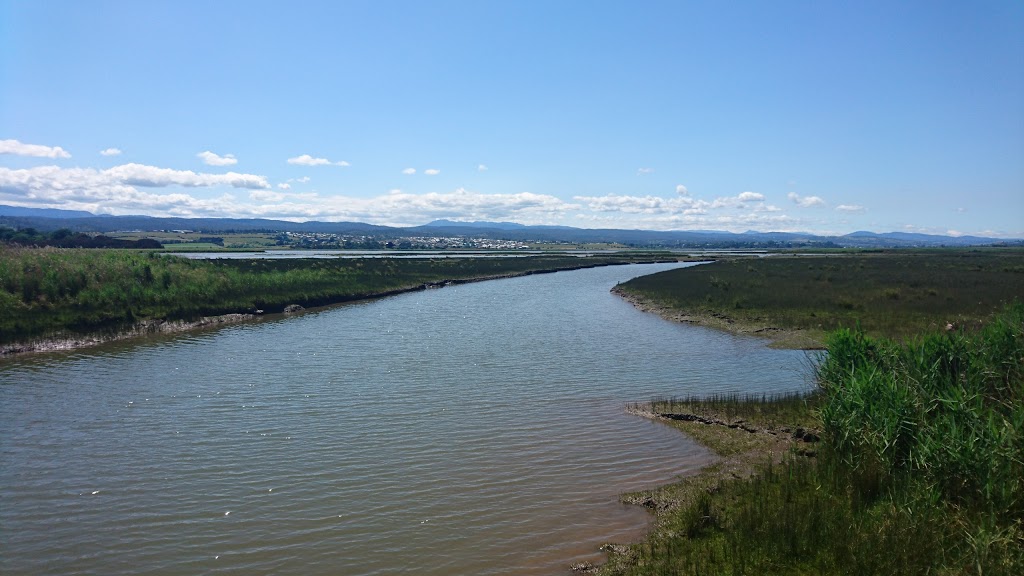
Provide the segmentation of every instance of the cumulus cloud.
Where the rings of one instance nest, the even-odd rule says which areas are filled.
[[[286,183],[280,183],[278,184],[278,188],[282,190],[289,190],[291,189],[291,185],[285,182]]]
[[[438,169],[428,169],[424,170],[424,175],[436,175],[440,174],[441,171]]]
[[[409,167],[411,168],[402,169],[402,173],[407,175],[411,175],[416,173],[418,171],[414,168]]]
[[[653,172],[653,168],[643,167],[642,167],[637,170],[637,175],[645,175],[649,174]]]
[[[858,205],[851,205],[843,204],[837,206],[834,210],[845,212],[856,213],[865,212],[866,208],[862,206]]]
[[[282,193],[272,191],[256,190],[250,192],[248,196],[252,200],[259,202],[279,202],[284,200],[287,196]]]
[[[298,219],[351,220],[378,224],[404,226],[421,224],[425,221],[443,218],[467,220],[512,220],[525,223],[553,223],[567,212],[579,207],[551,196],[524,192],[513,194],[487,194],[461,189],[445,193],[413,194],[396,189],[372,198],[357,198],[338,196],[323,197],[314,195],[281,194],[280,199],[255,206],[246,207],[246,216]],[[263,191],[255,194],[266,195]]]
[[[5,140],[0,140],[0,154],[9,154],[23,156],[53,158],[70,158],[72,155],[60,147],[54,147],[42,145],[23,143],[15,139],[7,139]]]
[[[310,177],[306,176],[295,179],[296,182],[303,183],[307,183],[310,181]]]
[[[104,150],[100,151],[100,154],[104,156],[116,156],[122,154],[121,150],[117,148],[112,147]]]
[[[745,191],[738,195],[737,198],[740,202],[747,202],[762,201],[766,198],[763,194],[749,191]]]
[[[260,189],[268,189],[270,185],[265,177],[261,176],[231,172],[223,174],[198,173],[151,166],[133,163],[112,167],[99,173],[104,178],[126,184],[148,187],[182,186],[187,187],[205,187],[226,185],[237,188]]]
[[[134,165],[101,171],[89,168],[63,168],[56,166],[45,166],[16,170],[0,167],[0,203],[34,207],[55,207],[90,211],[95,213],[142,214],[189,217],[231,214],[237,205],[236,199],[228,193],[214,199],[202,199],[183,193],[158,193],[139,190],[141,186],[162,187],[173,183],[184,186],[206,186],[247,184],[247,179],[238,180],[234,177],[248,175],[217,175],[199,174]]]
[[[228,154],[221,156],[210,151],[206,151],[196,154],[205,164],[213,166],[222,166],[233,165],[237,163],[237,160],[233,154]]]
[[[341,161],[333,162],[325,158],[320,158],[314,157],[308,154],[304,154],[299,156],[287,159],[288,164],[308,166],[333,165],[346,167],[351,165],[346,161]]]
[[[178,216],[259,217],[293,219],[350,220],[393,225],[413,225],[440,218],[475,220],[511,220],[526,223],[558,223],[566,214],[580,206],[549,195],[531,193],[489,194],[460,189],[445,193],[413,194],[396,189],[371,198],[336,196],[320,196],[315,193],[296,194],[286,189],[272,190],[263,176],[202,174],[136,165],[125,165],[106,170],[49,166],[17,170],[0,167],[0,204],[86,210],[96,213]],[[187,193],[166,193],[152,189],[170,185],[183,186],[252,186],[244,203],[229,194],[213,199],[200,198]]]
[[[237,201],[229,193],[214,199],[201,199],[185,193],[159,193],[140,190],[140,188],[187,187],[209,187],[228,186],[237,188],[270,189],[265,177],[245,174],[208,174],[174,170],[136,164],[127,164],[104,170],[85,168],[63,168],[51,165],[15,170],[0,166],[0,203],[36,207],[55,207],[90,211],[95,213],[140,214],[179,216],[208,216],[230,214],[236,210]]]
[[[789,200],[801,207],[823,206],[826,204],[824,200],[817,196],[801,196],[794,192],[789,192],[787,196]]]
[[[682,196],[688,196],[689,194],[688,188],[684,185],[680,185],[682,184],[676,186],[676,193]]]
[[[477,171],[482,172],[489,170],[488,166],[484,164],[478,164],[477,169]]]
[[[701,227],[706,228],[743,230],[753,228],[787,229],[795,226],[797,222],[777,207],[761,203],[754,206],[748,206],[739,200],[739,196],[720,198],[713,201],[708,201],[680,195],[672,198],[663,198],[655,196],[611,195],[597,197],[577,196],[573,199],[581,203],[592,213],[579,215],[580,219],[598,227],[627,228],[672,229]]]

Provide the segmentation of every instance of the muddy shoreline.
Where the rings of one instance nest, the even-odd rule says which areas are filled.
[[[717,492],[723,483],[750,479],[765,465],[781,463],[787,454],[814,458],[821,431],[807,430],[796,425],[788,426],[761,425],[713,411],[664,413],[654,410],[651,404],[627,405],[626,413],[672,426],[714,454],[715,460],[695,473],[670,483],[639,491],[624,494],[619,498],[621,502],[646,508],[654,515],[649,535],[665,529],[663,521],[671,511],[691,504],[703,495]],[[639,543],[608,543],[601,547],[607,555],[607,561],[599,566],[590,563],[570,565],[572,573],[596,575],[618,573],[637,562],[633,547],[643,544]]]
[[[669,321],[692,324],[726,331],[735,334],[755,336],[767,339],[769,347],[781,349],[810,350],[824,350],[824,345],[821,335],[813,334],[801,329],[790,329],[732,318],[724,314],[714,312],[683,310],[664,306],[635,294],[628,293],[617,286],[610,291],[642,311],[656,314]]]

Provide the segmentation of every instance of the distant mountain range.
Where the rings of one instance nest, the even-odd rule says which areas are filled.
[[[206,233],[253,232],[297,232],[368,236],[384,239],[419,236],[471,237],[476,238],[559,243],[615,243],[637,247],[676,248],[770,248],[793,247],[851,247],[868,248],[996,245],[1024,245],[1024,239],[1009,240],[971,236],[947,236],[896,232],[880,233],[860,231],[840,236],[822,236],[809,233],[747,231],[743,233],[704,230],[696,231],[662,231],[607,229],[584,229],[565,226],[530,226],[509,222],[468,222],[437,220],[421,226],[403,228],[380,226],[357,222],[294,222],[264,219],[198,218],[171,218],[140,216],[108,216],[79,211],[25,208],[0,205],[0,226],[51,231],[64,228],[77,232],[91,232],[189,230]]]

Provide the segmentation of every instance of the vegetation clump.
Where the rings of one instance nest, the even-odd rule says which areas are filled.
[[[727,414],[726,420],[768,418],[769,426],[782,426],[774,414],[795,421],[812,420],[821,437],[812,453],[796,448],[803,444],[795,441],[784,456],[771,459],[761,447],[761,460],[750,479],[710,472],[661,490],[672,493],[678,505],[662,504],[657,529],[642,543],[617,550],[601,573],[611,574],[1024,574],[1024,304],[1014,303],[979,331],[956,330],[936,332],[901,342],[872,338],[857,330],[842,329],[833,333],[817,368],[818,390],[802,406],[785,397],[770,408],[772,401],[723,403],[721,399],[656,402],[651,409]],[[707,442],[729,462],[734,444]],[[702,427],[691,422],[688,431]]]

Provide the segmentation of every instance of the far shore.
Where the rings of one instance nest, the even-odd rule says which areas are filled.
[[[150,319],[139,321],[127,328],[108,332],[97,331],[88,333],[68,333],[13,343],[0,344],[0,359],[17,355],[82,349],[112,342],[143,338],[155,335],[180,333],[197,329],[212,328],[225,325],[259,321],[269,318],[306,311],[305,307],[297,305],[286,307],[283,313],[269,314],[255,313],[247,311],[202,317],[190,320],[172,319]],[[616,263],[584,263],[574,268],[566,268],[531,270],[467,278],[449,279],[390,290],[345,296],[317,306],[311,306],[307,310],[316,310],[344,303],[371,300],[412,292],[454,285],[580,269],[609,265],[631,264],[635,262]]]

